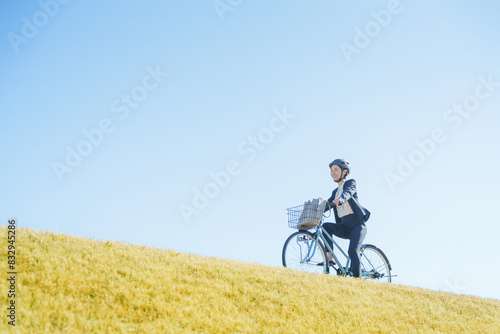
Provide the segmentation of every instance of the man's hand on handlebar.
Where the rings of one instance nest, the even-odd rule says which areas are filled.
[[[336,199],[332,202],[327,202],[326,206],[325,207],[325,212],[332,209],[334,206],[335,205],[341,205],[339,199]]]

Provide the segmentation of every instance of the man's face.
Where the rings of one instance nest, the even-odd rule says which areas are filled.
[[[341,168],[337,165],[332,165],[331,170],[331,176],[336,183],[340,178],[341,176]]]

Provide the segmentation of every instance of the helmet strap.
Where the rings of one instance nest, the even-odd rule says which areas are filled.
[[[347,172],[344,176],[344,170],[346,170],[345,168],[341,168],[341,178],[336,182],[339,183],[347,177]]]

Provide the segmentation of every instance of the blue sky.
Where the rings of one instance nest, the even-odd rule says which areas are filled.
[[[397,283],[500,299],[500,289],[494,280],[500,273],[495,247],[500,229],[495,211],[500,183],[497,173],[500,115],[500,41],[497,2],[367,1],[360,2],[220,1],[227,10],[220,13],[211,1],[85,2],[47,0],[0,5],[0,64],[1,180],[0,211],[4,221],[15,216],[21,226],[107,240],[118,240],[205,255],[280,266],[282,244],[293,231],[287,227],[286,208],[316,197],[328,198],[335,186],[329,175],[328,163],[339,156],[353,164],[352,177],[357,180],[360,202],[372,212],[365,241],[380,246],[392,261]],[[211,175],[226,170],[229,163],[232,173],[215,187]],[[66,160],[71,150],[83,152],[71,168]],[[195,208],[196,191],[213,196]],[[180,209],[188,207],[193,209],[187,220]],[[358,51],[346,54],[345,44]],[[91,134],[95,145],[83,133]]]

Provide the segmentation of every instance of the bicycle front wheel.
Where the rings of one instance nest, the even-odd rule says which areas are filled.
[[[283,248],[282,257],[283,266],[289,268],[304,271],[318,273],[328,273],[329,271],[326,253],[324,247],[321,242],[315,243],[314,235],[312,233],[305,231],[299,231],[292,234],[286,241]]]
[[[361,251],[361,275],[363,279],[374,280],[374,281],[391,283],[391,266],[388,259],[385,255],[380,249],[373,245],[363,245]]]

